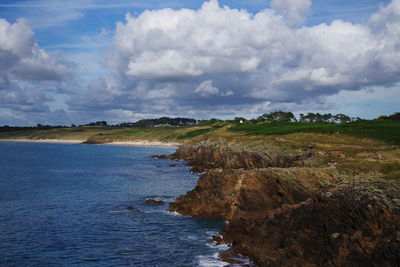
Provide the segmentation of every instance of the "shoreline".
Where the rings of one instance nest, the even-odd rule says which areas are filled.
[[[80,144],[85,141],[83,140],[76,140],[58,139],[0,139],[0,142],[11,142],[30,143],[51,143],[70,144]]]
[[[146,147],[150,146],[155,147],[171,147],[176,148],[180,146],[182,144],[180,143],[169,142],[149,141],[125,141],[121,142],[117,141],[118,142],[113,142],[98,144],[99,145],[103,145],[122,146],[137,146]]]
[[[97,144],[98,145],[102,145],[125,146],[139,146],[146,147],[150,146],[157,147],[177,147],[181,145],[181,143],[168,142],[152,141],[147,141],[143,140],[141,141],[120,141],[112,142]],[[33,143],[49,143],[70,144],[81,144],[87,140],[79,140],[57,139],[0,139],[0,142],[10,142]]]

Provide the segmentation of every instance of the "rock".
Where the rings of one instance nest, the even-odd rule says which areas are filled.
[[[400,199],[400,187],[387,182],[356,181],[346,182],[337,178],[337,173],[334,168],[310,167],[302,168],[304,161],[313,157],[313,152],[295,155],[285,154],[270,155],[265,153],[236,152],[224,147],[211,148],[202,145],[193,147],[180,147],[172,158],[188,160],[190,165],[197,167],[197,170],[205,170],[194,189],[179,197],[169,207],[169,211],[176,211],[183,215],[226,219],[230,223],[221,231],[222,239],[214,238],[217,243],[222,242],[231,245],[230,252],[247,256],[260,266],[396,266],[400,260],[400,207],[392,203],[391,199]],[[333,152],[333,156],[343,158],[345,154]],[[329,183],[320,183],[321,180]]]
[[[193,173],[202,173],[206,170],[201,166],[195,166],[191,168],[190,172]]]
[[[397,234],[400,230],[400,209],[395,207],[387,208],[385,197],[377,198],[371,197],[370,184],[361,182],[345,183],[340,186],[315,187],[310,181],[317,181],[323,174],[321,170],[309,168],[282,169],[278,168],[268,168],[269,169],[237,170],[211,169],[201,176],[195,189],[177,198],[176,202],[170,204],[169,210],[178,212],[184,215],[227,219],[230,223],[221,232],[224,243],[232,244],[231,248],[234,253],[247,256],[260,266],[325,266],[329,265],[342,266],[367,265],[372,262],[378,266],[395,266],[400,260],[400,243]],[[379,189],[385,183],[372,185]],[[298,180],[287,179],[290,174]],[[392,192],[400,192],[399,187]],[[215,242],[222,242],[217,237]],[[326,168],[327,173],[332,169]]]
[[[217,235],[213,235],[211,240],[209,241],[212,243],[218,245],[220,245],[224,243],[223,240],[223,238],[222,237],[218,235],[217,237]]]
[[[304,166],[306,161],[311,158],[314,157],[316,152],[312,150],[301,153],[275,152],[273,153],[245,151],[235,151],[229,147],[215,147],[211,144],[203,144],[195,146],[185,145],[179,147],[174,154],[172,154],[166,158],[177,160],[188,160],[188,165],[193,166],[192,172],[197,173],[201,173],[208,169],[216,168],[233,169],[248,169],[274,167],[288,168],[289,167]]]
[[[162,205],[166,202],[159,200],[151,199],[147,199],[145,202],[145,204],[152,205]]]
[[[172,157],[169,155],[154,155],[152,156],[151,157],[151,158],[160,159],[169,159]]]
[[[88,140],[82,142],[81,144],[102,144],[106,143],[105,141],[101,141],[93,140],[88,139]]]
[[[331,237],[335,239],[339,237],[341,235],[338,233],[334,233],[330,235],[332,236]]]
[[[125,209],[133,213],[140,213],[140,211],[131,206],[129,206]]]

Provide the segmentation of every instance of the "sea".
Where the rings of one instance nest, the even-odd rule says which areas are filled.
[[[185,163],[151,158],[152,155],[169,154],[174,152],[174,148],[68,144],[0,142],[0,266],[227,266],[218,256],[220,252],[226,250],[227,246],[218,246],[208,241],[227,224],[223,220],[196,218],[168,212],[168,203],[174,201],[180,195],[194,188],[199,176],[191,174]],[[161,200],[166,203],[158,207],[144,204],[147,199]]]

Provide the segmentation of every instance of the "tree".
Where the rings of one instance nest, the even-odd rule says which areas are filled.
[[[334,115],[333,117],[336,122],[342,123],[346,123],[351,121],[351,118],[348,116],[344,114],[339,113],[339,114]]]
[[[330,123],[332,119],[332,114],[328,113],[329,114],[323,114],[322,117],[323,122],[328,123]]]
[[[267,113],[262,115],[263,116],[258,117],[258,120],[278,121],[295,121],[296,119],[293,113],[291,112],[276,111],[276,112]]]

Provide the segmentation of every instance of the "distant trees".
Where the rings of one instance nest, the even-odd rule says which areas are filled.
[[[189,126],[197,124],[197,122],[195,119],[183,118],[178,118],[160,117],[162,118],[154,119],[148,119],[140,120],[134,123],[129,124],[132,126],[139,127],[149,127],[168,126],[180,127],[183,126]]]
[[[316,113],[312,113],[310,112],[305,115],[300,113],[300,117],[299,121],[301,122],[318,123],[347,123],[353,120],[357,120],[361,118],[353,118],[353,119],[348,116],[344,114],[339,113],[341,114],[332,115],[331,113],[324,114]]]
[[[95,122],[93,122],[83,125],[79,125],[82,126],[106,126],[108,125],[106,121],[99,121]]]
[[[400,120],[400,112],[397,112],[391,115],[383,115],[377,118],[379,120]]]
[[[296,116],[292,112],[274,111],[276,112],[267,113],[263,114],[256,119],[249,120],[252,122],[269,121],[282,121],[293,122],[300,121],[298,122],[317,123],[349,123],[347,122],[362,120],[359,117],[353,118],[341,113],[334,115],[330,113],[324,114],[318,113],[314,113],[310,112],[306,114],[299,114],[299,119],[297,120]],[[400,112],[396,115],[399,116]],[[388,116],[384,117],[388,119]]]
[[[297,120],[293,113],[291,112],[276,111],[276,112],[267,113],[262,115],[257,118],[257,120],[262,121],[262,120],[275,121],[297,121]]]

